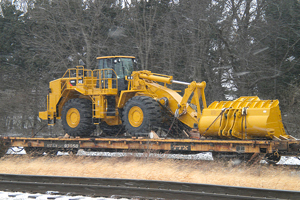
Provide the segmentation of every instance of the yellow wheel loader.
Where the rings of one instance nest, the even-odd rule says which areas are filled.
[[[72,136],[80,136],[89,137],[99,123],[101,128],[108,136],[115,136],[119,134],[121,129],[134,136],[147,136],[152,131],[160,131],[164,133],[164,137],[216,138],[225,139],[288,139],[292,137],[286,134],[282,123],[278,100],[261,100],[255,96],[241,97],[233,101],[216,101],[207,107],[204,90],[207,83],[203,82],[199,83],[194,81],[190,83],[173,80],[172,76],[153,73],[147,70],[139,71],[134,71],[135,57],[129,56],[108,56],[97,58],[98,66],[95,70],[86,69],[83,65],[67,70],[63,77],[50,82],[49,93],[47,97],[47,110],[39,113],[39,117],[44,120],[48,120],[48,125],[54,125],[57,119],[61,119],[65,132]],[[187,85],[183,97],[176,91],[167,87],[171,84]]]

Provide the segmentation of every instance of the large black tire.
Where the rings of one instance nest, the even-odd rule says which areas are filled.
[[[103,122],[100,123],[100,128],[103,132],[104,134],[102,135],[107,136],[118,136],[122,134],[121,129],[124,127],[121,125],[117,125],[111,126],[107,124],[107,123],[103,121]]]
[[[68,101],[64,106],[62,112],[62,117],[61,115],[63,128],[65,132],[71,136],[89,136],[92,134],[96,127],[93,123],[92,118],[92,103],[88,99],[84,99],[76,98]]]
[[[132,98],[124,105],[122,120],[126,131],[127,132],[134,136],[148,136],[151,130],[152,130],[156,131],[161,125],[161,109],[157,101],[156,101],[150,97],[144,96],[136,96]]]

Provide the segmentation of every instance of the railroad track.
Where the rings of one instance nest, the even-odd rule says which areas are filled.
[[[201,200],[210,199],[263,199],[300,199],[300,191],[273,190],[267,189],[240,187],[214,185],[174,182],[158,181],[144,180],[122,179],[93,178],[79,177],[44,176],[27,175],[0,174],[0,190],[5,191],[19,191],[33,193],[44,193],[48,191],[56,191],[60,194],[96,196],[109,197],[113,196],[118,197],[142,197],[142,199],[156,198],[165,199],[203,199]]]

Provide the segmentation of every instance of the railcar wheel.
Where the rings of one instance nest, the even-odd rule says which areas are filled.
[[[26,154],[27,154],[31,156],[37,157],[38,156],[43,156],[44,152],[44,149],[42,148],[28,147],[24,147]]]
[[[0,138],[0,157],[3,157],[7,152],[9,148],[9,145],[5,143],[4,139],[2,138]]]
[[[68,101],[64,106],[62,112],[62,122],[63,128],[67,134],[68,133],[71,136],[88,136],[92,134],[96,127],[93,123],[92,120],[92,102],[86,99],[75,98]]]
[[[231,164],[237,165],[243,163],[248,163],[253,155],[252,153],[236,154],[238,153],[226,153],[216,152],[212,152],[212,156],[214,160],[218,160],[226,162],[230,162],[230,161],[234,162]]]
[[[124,107],[122,121],[123,119],[123,125],[125,126],[125,130],[132,135],[137,136],[147,136],[150,132],[152,130],[156,131],[160,126],[161,122],[161,109],[159,105],[155,100],[150,97],[144,96],[135,96],[128,101]]]
[[[70,156],[73,156],[77,155],[77,154],[79,150],[80,149],[71,149],[73,150],[69,150],[68,153]]]
[[[58,151],[53,149],[45,149],[44,154],[45,152],[47,156],[56,156]]]
[[[281,157],[279,154],[273,153],[275,154],[267,154],[265,157],[265,161],[272,165],[274,165],[278,163],[280,161]]]

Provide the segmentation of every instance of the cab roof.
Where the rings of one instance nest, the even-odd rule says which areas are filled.
[[[109,56],[97,57],[97,60],[100,59],[114,58],[130,58],[134,59],[136,57],[132,56],[123,56],[117,55],[119,56]]]

